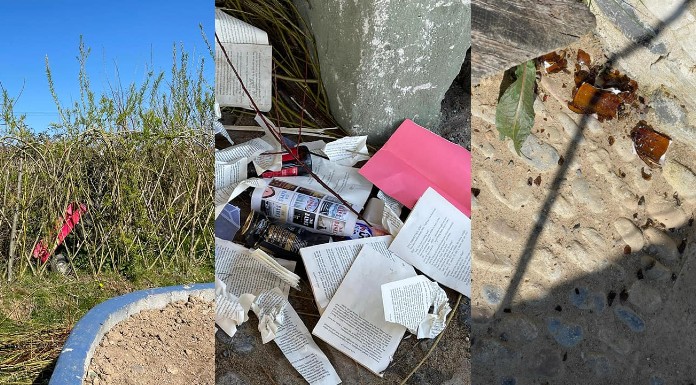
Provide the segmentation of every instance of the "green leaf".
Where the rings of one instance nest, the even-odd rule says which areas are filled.
[[[533,59],[518,66],[515,71],[516,79],[500,97],[496,111],[496,127],[500,135],[501,140],[507,137],[512,139],[517,153],[519,156],[521,147],[525,140],[529,135],[534,122],[535,113],[533,107],[535,98],[534,91],[536,76],[536,69]]]

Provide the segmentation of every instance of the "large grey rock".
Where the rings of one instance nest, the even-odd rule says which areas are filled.
[[[329,96],[332,113],[339,123],[352,134],[369,136],[369,141],[374,144],[382,144],[404,119],[408,117],[424,127],[436,127],[440,121],[441,100],[462,67],[470,44],[470,2],[466,0],[332,0],[318,1],[296,0],[296,4],[312,29],[316,40],[323,81]]]
[[[659,55],[665,55],[669,52],[663,43],[654,41],[657,35],[655,30],[642,21],[635,11],[635,6],[622,1],[612,0],[596,0],[595,4],[604,14],[632,43],[641,45],[646,47],[653,53]]]

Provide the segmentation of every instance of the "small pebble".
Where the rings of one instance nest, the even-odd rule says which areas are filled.
[[[630,219],[626,218],[618,218],[614,223],[614,227],[621,238],[634,252],[640,250],[644,247],[645,243],[644,237],[641,231]]]
[[[645,329],[645,323],[641,317],[632,310],[626,307],[622,306],[617,306],[614,310],[616,316],[634,332],[643,332]]]
[[[690,200],[696,200],[696,174],[684,165],[680,163],[670,159],[666,163],[663,167],[663,176],[672,187],[679,195],[683,199]]]
[[[583,340],[583,335],[582,326],[575,324],[564,324],[559,318],[549,318],[547,321],[547,328],[556,341],[561,345],[565,347],[574,347]]]

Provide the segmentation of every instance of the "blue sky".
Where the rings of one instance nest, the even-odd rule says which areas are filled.
[[[116,67],[122,84],[125,88],[133,81],[139,82],[144,79],[149,65],[168,74],[172,64],[172,48],[174,43],[183,45],[185,51],[198,62],[203,57],[206,61],[206,77],[211,85],[214,78],[214,64],[200,32],[199,24],[202,25],[210,44],[214,44],[214,3],[209,0],[172,0],[165,2],[123,0],[119,2],[86,1],[82,0],[46,1],[0,0],[0,82],[12,97],[19,97],[14,111],[25,114],[28,125],[36,131],[43,131],[49,123],[59,119],[49,91],[45,71],[45,57],[48,56],[57,92],[64,104],[78,99],[79,44],[80,34],[91,51],[87,68],[93,90],[97,92],[108,89],[108,83],[116,84]]]

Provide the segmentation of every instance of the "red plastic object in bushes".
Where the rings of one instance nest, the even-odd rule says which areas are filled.
[[[79,222],[82,216],[87,212],[87,208],[84,204],[73,202],[68,205],[64,216],[58,221],[58,233],[50,248],[45,240],[40,240],[36,245],[32,253],[34,257],[39,259],[42,263],[46,262],[57,248],[62,244],[65,239]]]

